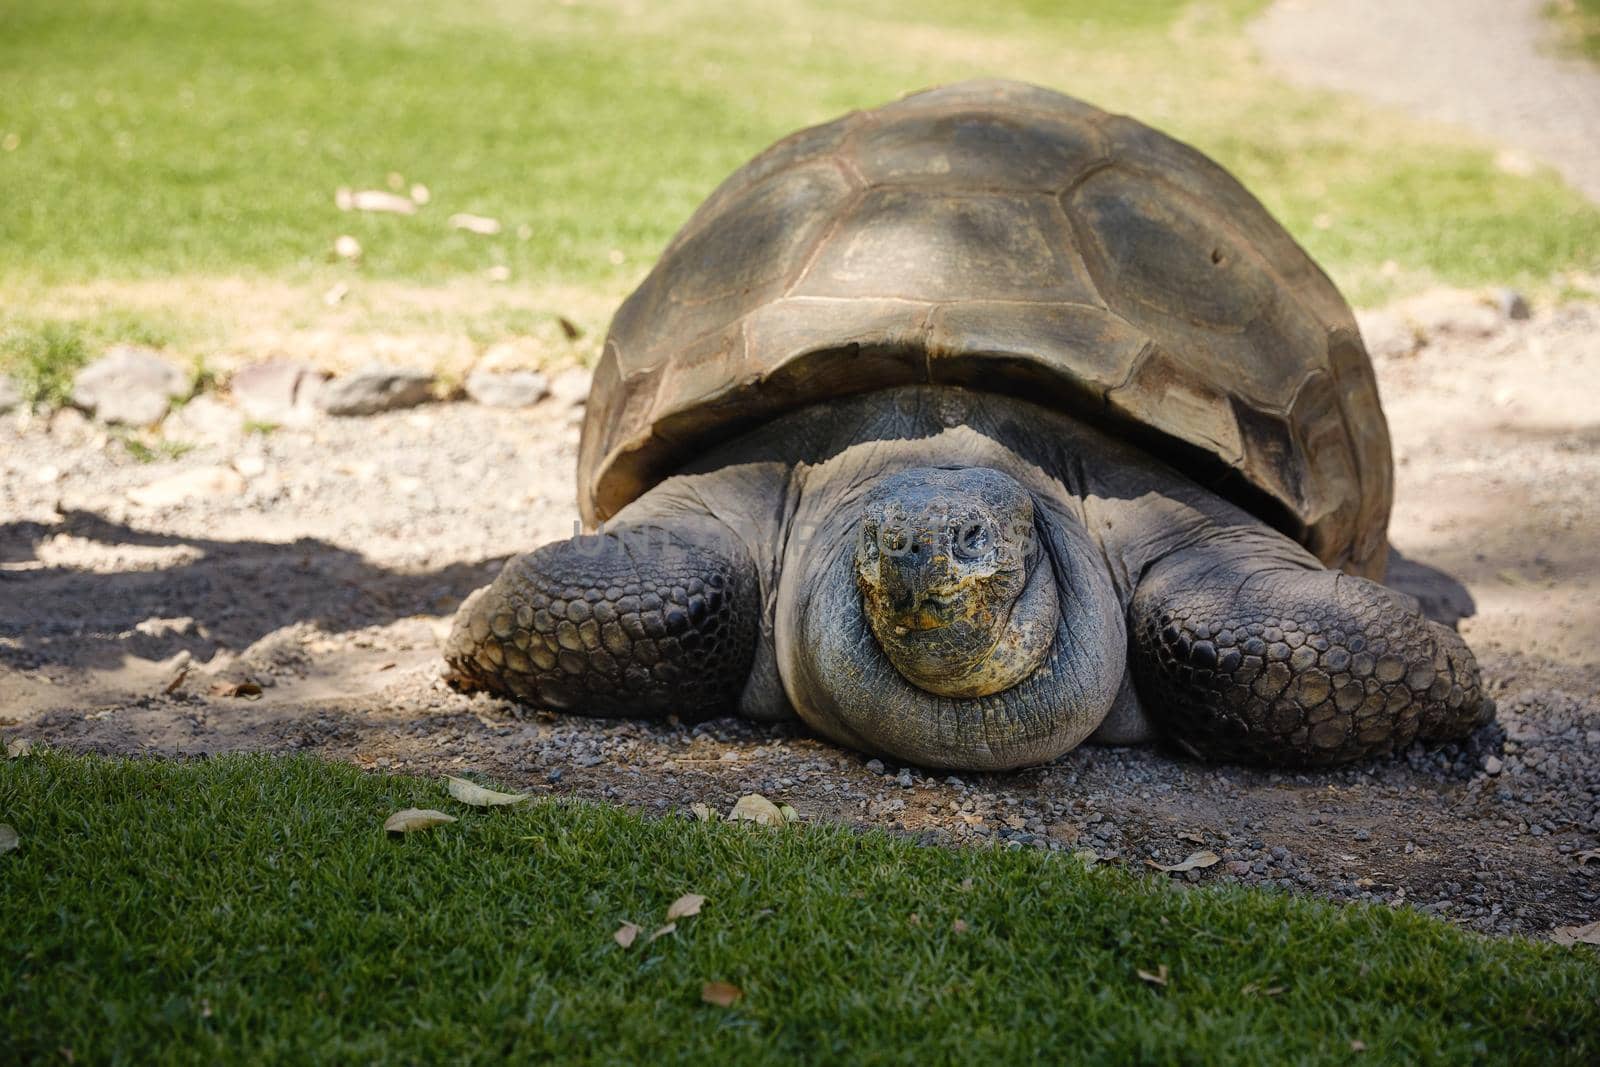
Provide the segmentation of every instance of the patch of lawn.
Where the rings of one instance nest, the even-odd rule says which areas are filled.
[[[1359,1041],[1373,1062],[1593,1062],[1600,1053],[1600,970],[1587,950],[1477,938],[1407,910],[1331,906],[1275,893],[1179,889],[1160,879],[1084,867],[1064,854],[928,848],[831,826],[781,830],[706,824],[559,801],[484,812],[451,803],[441,782],[379,777],[309,761],[234,756],[191,765],[42,755],[0,763],[0,820],[19,831],[21,847],[0,857],[0,1035],[17,1061],[73,1055],[80,1062],[516,1061],[757,1063],[783,1060],[929,1063],[1080,1059],[1101,1062],[1347,1063]],[[392,840],[379,829],[387,814],[406,806],[447,808],[460,822]],[[706,896],[704,911],[648,945],[669,903],[687,891]],[[703,982],[733,982],[745,995],[730,1009],[700,1002]],[[624,919],[646,931],[626,952],[611,937]]]
[[[1566,40],[1573,50],[1595,61],[1600,62],[1600,0],[1553,0],[1547,6],[1547,12],[1561,23]]]
[[[517,284],[564,284],[619,291],[637,278],[700,199],[748,157],[785,132],[931,84],[994,74],[1033,80],[1143,118],[1195,143],[1238,172],[1340,281],[1375,299],[1388,293],[1378,266],[1394,258],[1407,279],[1545,285],[1553,271],[1595,265],[1600,213],[1549,175],[1521,177],[1495,171],[1488,152],[1451,134],[1325,94],[1293,90],[1262,73],[1240,31],[1261,0],[1186,2],[882,0],[878,3],[591,0],[569,4],[508,0],[73,0],[0,0],[0,282],[11,286],[98,278],[267,273],[296,280],[327,275],[333,238],[347,232],[361,240],[365,276],[434,282],[506,265]],[[333,202],[336,186],[383,187],[390,175],[429,186],[434,200],[412,217],[340,213]],[[490,238],[450,229],[446,219],[459,210],[497,217],[506,229]]]

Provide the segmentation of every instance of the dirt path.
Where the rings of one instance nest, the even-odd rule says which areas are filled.
[[[966,780],[891,766],[879,777],[862,756],[809,739],[800,728],[759,728],[727,719],[698,727],[521,715],[502,701],[458,695],[439,681],[438,641],[454,606],[511,552],[572,531],[576,411],[551,402],[517,413],[454,403],[250,435],[227,403],[203,397],[169,420],[166,438],[195,446],[181,457],[142,463],[119,439],[70,410],[48,419],[0,416],[0,732],[86,751],[187,755],[233,750],[300,752],[415,773],[476,769],[517,787],[606,798],[669,812],[699,800],[725,810],[740,793],[760,790],[813,816],[895,828],[938,842],[1005,841],[1016,846],[1082,851],[1135,867],[1211,847],[1224,861],[1190,880],[1239,880],[1338,897],[1409,903],[1478,929],[1535,931],[1600,918],[1600,652],[1592,639],[1600,624],[1600,356],[1600,307],[1540,311],[1531,322],[1511,322],[1473,301],[1445,296],[1368,318],[1400,461],[1393,581],[1460,625],[1484,663],[1502,718],[1462,747],[1330,772],[1291,775],[1199,765],[1167,750],[1083,749],[1035,771]],[[213,487],[173,504],[140,503],[138,490],[176,475]],[[1419,353],[1393,341],[1419,331],[1432,339]],[[259,699],[231,695],[246,680],[263,686]]]
[[[1583,61],[1554,55],[1550,44],[1552,26],[1542,14],[1543,0],[1280,0],[1251,26],[1251,34],[1274,73],[1300,83],[1364,95],[1428,118],[1462,125],[1494,143],[1517,149],[1556,167],[1572,185],[1600,203],[1600,70]]]

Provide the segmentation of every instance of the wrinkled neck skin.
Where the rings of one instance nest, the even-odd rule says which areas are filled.
[[[786,545],[776,615],[776,652],[784,687],[794,708],[811,727],[842,744],[891,755],[923,766],[998,771],[1048,761],[1078,745],[1100,724],[1112,706],[1125,673],[1126,635],[1122,609],[1103,559],[1064,491],[995,442],[957,426],[929,439],[865,443],[807,470]],[[1001,469],[1026,492],[1034,536],[1019,569],[1003,561],[973,581],[1021,581],[1013,597],[980,599],[971,615],[920,631],[913,628],[922,609],[908,579],[863,576],[862,529],[873,489],[900,472],[929,467]],[[925,582],[937,597],[939,581]]]

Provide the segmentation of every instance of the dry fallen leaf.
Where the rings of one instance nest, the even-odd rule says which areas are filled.
[[[1349,1043],[1350,1049],[1354,1052],[1365,1052],[1367,1047],[1364,1042],[1358,1039],[1352,1039]]]
[[[744,995],[742,990],[737,986],[724,982],[708,982],[703,984],[701,992],[701,998],[703,1002],[722,1007],[730,1007]]]
[[[346,187],[340,187],[335,194],[336,207],[344,211],[360,211],[412,215],[416,213],[417,205],[411,198],[383,190],[352,190]]]
[[[519,803],[529,799],[529,794],[515,794],[500,792],[488,789],[469,780],[453,776],[447,776],[449,794],[459,802],[478,807],[506,806]]]
[[[1146,864],[1160,871],[1175,873],[1181,873],[1191,870],[1211,867],[1220,861],[1220,857],[1208,849],[1195,852],[1179,863],[1171,865],[1160,864],[1151,859],[1146,859]]]
[[[1162,963],[1154,974],[1141,969],[1135,971],[1138,978],[1150,984],[1163,987],[1168,986],[1169,972],[1168,966]]]
[[[696,802],[690,805],[690,809],[698,821],[705,822],[710,822],[714,817],[713,813],[709,806],[703,803]]]
[[[448,224],[453,228],[481,235],[490,236],[501,233],[501,224],[497,219],[468,213],[458,213],[449,217]]]
[[[1191,831],[1184,831],[1177,835],[1178,839],[1202,846],[1205,842],[1204,838],[1201,834]]]
[[[772,802],[760,794],[747,794],[739,798],[727,817],[729,821],[751,821],[763,826],[782,827],[786,821],[782,811]]]
[[[667,924],[655,930],[647,939],[647,943],[650,943],[661,937],[675,933],[676,927],[676,923],[667,923]]]
[[[951,928],[952,932],[956,934],[963,934],[968,932],[969,926],[964,919],[958,918],[952,921]]]
[[[1551,940],[1560,945],[1568,946],[1579,943],[1594,945],[1600,945],[1600,920],[1583,925],[1559,927],[1550,930]]]
[[[426,829],[439,825],[458,821],[453,817],[437,810],[408,808],[395,812],[384,823],[383,829],[392,833],[407,833]]]
[[[233,697],[253,700],[261,698],[263,690],[260,685],[251,681],[213,684],[210,689],[210,694],[214,696]]]
[[[31,754],[33,747],[32,741],[26,738],[14,737],[5,744],[6,757],[13,759],[24,758]]]
[[[8,824],[0,823],[0,854],[6,853],[19,847],[20,839],[16,830]]]
[[[666,914],[667,922],[671,923],[678,919],[698,915],[706,899],[703,895],[691,893],[686,893],[673,902],[669,907]]]
[[[571,320],[564,316],[558,316],[557,321],[566,339],[572,341],[579,339],[582,335],[581,329]]]
[[[634,942],[641,931],[639,926],[629,921],[624,921],[620,927],[613,933],[613,938],[621,948],[628,949]]]

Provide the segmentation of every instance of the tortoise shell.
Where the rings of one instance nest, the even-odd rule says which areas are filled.
[[[586,522],[602,521],[709,446],[784,412],[843,394],[906,384],[949,384],[1013,394],[1083,417],[1161,457],[1301,542],[1327,565],[1381,578],[1393,484],[1390,443],[1373,373],[1351,311],[1329,279],[1252,195],[1208,157],[1148,127],[1051,91],[1016,83],[984,80],[937,89],[796,133],[768,149],[726,180],[678,233],[648,276],[617,312],[596,371],[579,451],[579,500]]]

